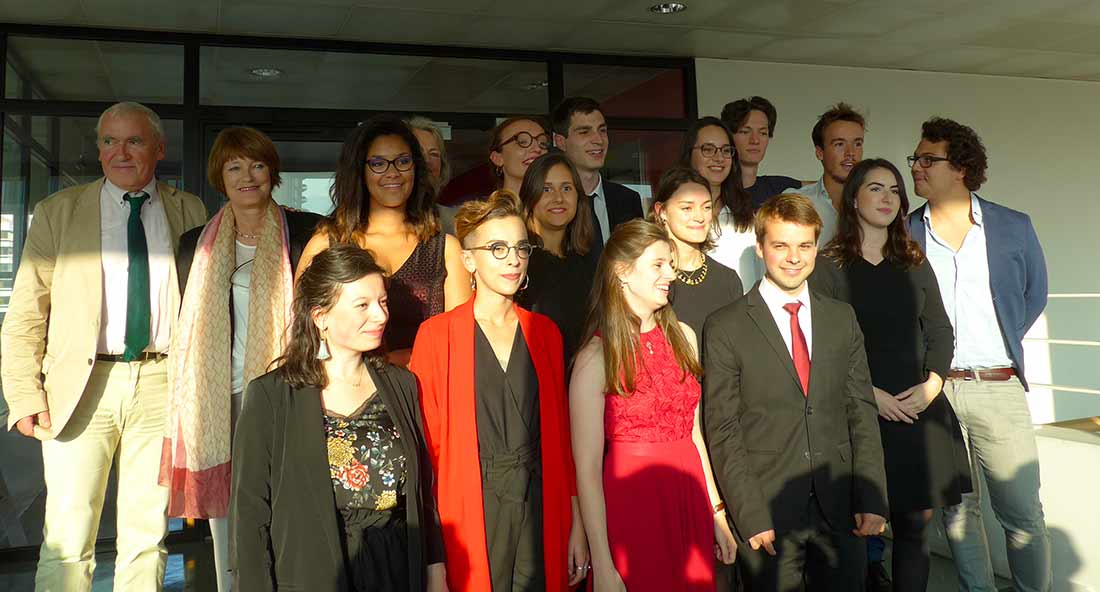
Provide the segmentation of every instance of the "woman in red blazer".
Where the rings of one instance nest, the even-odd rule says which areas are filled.
[[[517,197],[501,190],[484,201],[465,203],[456,216],[456,232],[463,246],[463,261],[477,284],[473,299],[422,324],[414,344],[410,368],[419,378],[426,438],[436,477],[436,493],[446,552],[447,576],[450,592],[564,591],[580,582],[589,570],[587,544],[579,516],[570,439],[561,335],[550,318],[519,308],[512,298],[526,282],[526,269],[531,250]]]

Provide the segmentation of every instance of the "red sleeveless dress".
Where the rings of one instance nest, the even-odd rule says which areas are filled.
[[[626,397],[608,393],[605,408],[605,437],[607,441],[603,478],[609,543],[614,563],[630,592],[711,592],[715,589],[714,572],[714,522],[700,457],[691,437],[695,413],[701,394],[698,381],[690,374],[685,376],[676,363],[671,346],[659,327],[641,335],[635,392]]]

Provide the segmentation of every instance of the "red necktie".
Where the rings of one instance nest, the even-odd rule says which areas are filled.
[[[806,339],[798,320],[798,312],[802,305],[799,301],[783,305],[783,308],[791,315],[790,322],[792,341],[792,356],[795,367],[800,380],[804,395],[808,397],[808,386],[811,366]]]

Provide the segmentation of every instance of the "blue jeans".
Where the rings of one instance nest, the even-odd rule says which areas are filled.
[[[1006,381],[971,381],[948,379],[944,390],[959,419],[970,457],[974,492],[964,495],[961,504],[944,508],[943,523],[959,576],[960,589],[965,592],[996,592],[995,581],[980,505],[981,473],[985,477],[994,514],[1005,532],[1008,561],[1015,590],[1019,592],[1049,592],[1052,588],[1051,547],[1039,494],[1040,476],[1035,438],[1025,392],[1017,377]]]

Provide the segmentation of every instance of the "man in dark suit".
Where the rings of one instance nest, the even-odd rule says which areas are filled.
[[[866,549],[862,537],[882,532],[888,510],[883,459],[877,416],[861,332],[852,308],[846,304],[809,291],[806,281],[814,266],[821,220],[809,198],[786,193],[768,200],[756,215],[757,252],[765,262],[766,275],[744,298],[713,313],[705,324],[704,418],[715,480],[727,504],[739,543],[739,561],[748,592],[800,590],[804,580],[812,580],[812,590],[860,591],[865,589]]]
[[[603,179],[600,172],[605,163],[609,141],[606,121],[596,100],[584,97],[570,97],[563,100],[552,113],[553,140],[556,147],[563,151],[572,164],[578,169],[585,193],[589,196],[590,214],[593,218],[594,234],[592,252],[597,256],[615,228],[622,223],[643,216],[640,194],[620,184]]]

